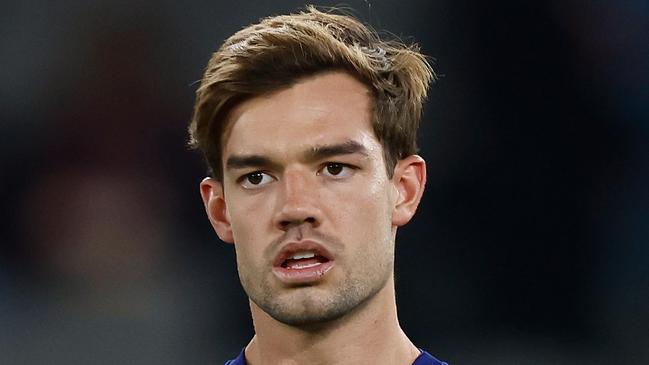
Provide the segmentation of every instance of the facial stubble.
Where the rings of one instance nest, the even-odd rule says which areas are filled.
[[[305,328],[313,328],[330,323],[360,310],[386,286],[393,273],[394,261],[394,241],[386,241],[375,250],[383,254],[369,260],[372,265],[346,265],[341,262],[336,263],[338,270],[342,270],[345,278],[340,281],[326,285],[321,282],[300,286],[279,288],[274,282],[272,271],[256,268],[256,273],[248,272],[239,265],[239,274],[242,286],[252,302],[277,321],[291,326]]]

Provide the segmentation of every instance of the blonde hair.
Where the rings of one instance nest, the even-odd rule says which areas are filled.
[[[197,92],[193,115],[189,128],[189,146],[202,152],[212,177],[222,181],[222,145],[226,119],[230,110],[239,103],[250,98],[289,87],[301,79],[318,73],[335,70],[345,71],[366,85],[371,92],[373,110],[372,127],[383,148],[387,172],[390,177],[397,160],[417,152],[417,131],[422,113],[422,106],[429,85],[435,78],[434,71],[416,45],[406,45],[398,41],[382,41],[377,33],[349,15],[321,11],[309,6],[306,11],[295,14],[268,17],[235,33],[211,56]]]

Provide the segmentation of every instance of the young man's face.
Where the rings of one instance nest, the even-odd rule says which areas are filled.
[[[253,98],[237,106],[230,115],[223,147],[224,176],[222,185],[213,180],[202,182],[202,192],[212,222],[222,240],[235,244],[238,269],[242,285],[253,303],[276,320],[291,325],[305,325],[325,322],[341,317],[372,297],[384,287],[392,276],[396,227],[394,212],[401,195],[399,186],[387,176],[381,146],[373,132],[370,122],[370,98],[364,85],[345,73],[333,72],[308,78],[287,89],[266,96]]]

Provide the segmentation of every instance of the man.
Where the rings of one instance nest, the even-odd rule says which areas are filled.
[[[199,89],[190,130],[191,145],[203,152],[211,175],[199,184],[209,220],[222,241],[234,244],[241,283],[249,298],[256,335],[238,357],[226,364],[443,364],[413,344],[399,326],[396,309],[393,271],[396,230],[411,219],[420,201],[426,180],[425,161],[416,154],[416,134],[428,85],[435,74],[415,47],[384,41],[354,18],[310,9],[302,13],[267,18],[236,33],[212,56]]]

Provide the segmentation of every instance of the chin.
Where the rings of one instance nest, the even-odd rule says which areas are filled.
[[[361,308],[374,296],[375,292],[364,293],[356,290],[341,292],[334,294],[323,293],[322,291],[309,291],[305,287],[306,291],[295,295],[288,295],[283,298],[264,298],[267,300],[255,301],[253,302],[270,316],[277,321],[290,326],[306,329],[316,329],[340,319],[356,311]]]
[[[284,310],[271,310],[267,312],[270,316],[279,322],[290,326],[304,328],[317,328],[337,320],[340,318],[345,316],[349,311],[343,308],[323,308],[319,310],[315,308],[295,308],[295,310],[286,310],[287,308],[283,308]]]

